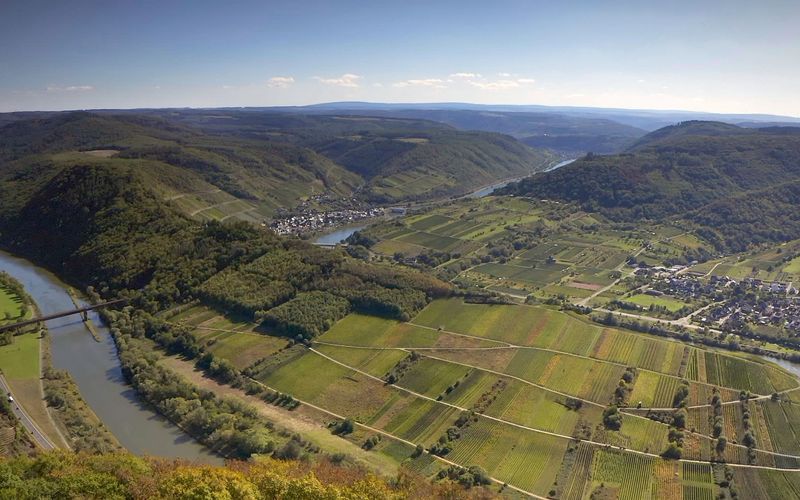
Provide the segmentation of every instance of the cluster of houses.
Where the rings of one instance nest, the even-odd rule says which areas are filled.
[[[652,295],[669,295],[677,297],[683,300],[708,298],[714,296],[717,291],[716,287],[710,283],[705,283],[694,277],[678,275],[674,275],[669,277],[660,279],[652,282],[651,289],[645,292]]]
[[[701,321],[721,324],[726,329],[737,330],[748,324],[759,326],[771,325],[777,328],[784,328],[794,335],[800,335],[800,299],[797,288],[788,283],[766,281],[754,278],[745,278],[738,281],[725,276],[712,276],[709,282],[716,287],[730,289],[737,287],[749,292],[758,292],[757,298],[753,300],[754,294],[734,296],[721,305],[709,310]]]
[[[676,275],[680,272],[686,269],[687,266],[681,265],[675,265],[670,267],[662,266],[645,266],[639,262],[635,271],[636,276],[646,276],[655,279],[662,279],[672,277]]]
[[[722,304],[714,306],[695,319],[705,324],[717,324],[734,331],[741,329],[746,325],[764,326],[769,325],[779,329],[784,328],[792,334],[800,336],[800,296],[797,289],[790,283],[768,281],[750,277],[738,280],[725,276],[712,276],[707,280],[695,273],[687,272],[685,266],[674,266],[670,267],[657,266],[636,268],[635,275],[651,280],[648,289],[644,293],[657,296],[668,295],[683,299],[702,299],[725,300]],[[756,293],[736,294],[730,293],[735,289]]]
[[[784,328],[793,335],[800,335],[800,302],[796,298],[792,298],[776,296],[765,300],[761,300],[756,303],[750,303],[741,299],[734,300],[720,308],[709,319],[717,317],[717,321],[723,320],[722,326],[735,331],[747,324],[762,326],[769,325],[779,328]]]
[[[319,212],[315,211],[287,216],[283,218],[273,220],[269,227],[280,235],[305,233],[316,231],[327,227],[350,224],[368,218],[381,216],[385,213],[383,208],[367,208],[363,209],[349,209]]]

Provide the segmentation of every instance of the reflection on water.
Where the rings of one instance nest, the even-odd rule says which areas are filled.
[[[82,396],[107,427],[127,449],[136,454],[181,458],[221,464],[222,460],[140,401],[135,392],[124,380],[117,355],[116,347],[109,333],[96,312],[90,312],[90,316],[101,336],[102,342],[96,342],[77,315],[48,321],[53,364],[58,369],[67,370],[79,388]],[[65,285],[52,274],[22,259],[0,251],[0,270],[5,271],[22,283],[37,305],[42,314],[50,314],[75,308],[65,288]]]
[[[354,233],[354,232],[359,231],[367,227],[366,225],[359,225],[357,226],[350,226],[337,229],[325,234],[321,235],[314,240],[315,245],[332,246],[340,243]]]

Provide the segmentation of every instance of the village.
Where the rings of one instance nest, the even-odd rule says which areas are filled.
[[[739,332],[760,327],[771,327],[776,334],[784,330],[789,336],[800,336],[800,296],[797,288],[790,283],[769,281],[748,277],[738,280],[725,276],[706,276],[691,272],[684,266],[674,266],[669,268],[661,267],[642,267],[634,271],[640,284],[643,278],[646,282],[644,293],[657,296],[670,296],[686,301],[706,301],[712,303],[709,307],[694,316],[692,320],[702,325],[720,328],[730,332]]]
[[[276,219],[271,222],[270,227],[275,232],[280,235],[309,233],[330,227],[349,224],[370,218],[382,216],[386,211],[382,208],[368,208],[364,209],[350,209],[327,211],[317,211],[312,209],[307,212],[288,216],[285,218]]]
[[[738,282],[727,277],[712,277],[712,282],[733,291],[730,295],[729,299],[709,311],[705,321],[718,323],[727,331],[740,331],[745,328],[771,326],[777,329],[784,329],[792,336],[800,336],[800,297],[797,289],[789,283],[769,282],[758,279],[746,278]]]

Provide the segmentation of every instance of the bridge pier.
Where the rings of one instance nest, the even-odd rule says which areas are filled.
[[[84,322],[88,321],[88,311],[83,311],[81,314]]]

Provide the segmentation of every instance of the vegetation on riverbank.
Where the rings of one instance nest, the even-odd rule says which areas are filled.
[[[103,423],[94,413],[81,396],[78,388],[67,371],[52,369],[47,359],[42,379],[45,397],[48,406],[52,408],[54,417],[58,419],[65,430],[69,441],[70,448],[76,451],[84,451],[98,453],[106,453],[123,450],[121,446],[114,436]]]
[[[30,301],[24,289],[20,283],[5,272],[0,270],[0,324],[21,321],[28,315],[30,309],[29,305]]]

